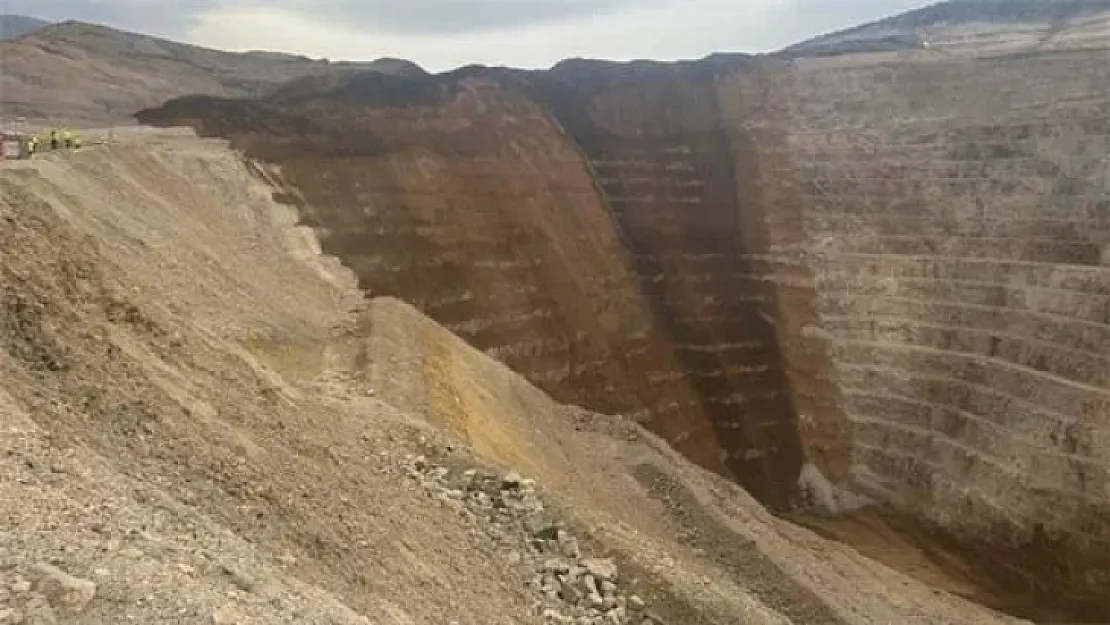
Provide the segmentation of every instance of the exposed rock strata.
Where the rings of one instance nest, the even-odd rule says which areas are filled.
[[[1106,370],[1108,199],[1096,182],[1104,177],[1105,65],[1073,55],[963,60],[920,55],[900,64],[834,59],[779,67],[726,56],[673,66],[645,63],[624,66],[570,62],[543,74],[473,69],[435,78],[355,77],[327,93],[260,102],[188,98],[139,116],[145,122],[194,124],[204,133],[230,137],[264,166],[323,236],[325,250],[344,258],[371,291],[400,296],[566,402],[635,414],[693,460],[736,478],[769,505],[790,504],[800,474],[812,489],[850,485],[980,547],[1022,581],[1103,614],[1110,535]],[[847,503],[835,492],[822,498],[829,508]]]
[[[1034,57],[961,59],[924,55],[899,64],[835,60],[806,62],[779,88],[795,112],[787,123],[762,118],[766,132],[788,138],[776,150],[768,145],[763,155],[790,163],[779,180],[799,182],[819,290],[821,326],[834,340],[837,377],[852,430],[853,482],[875,497],[967,538],[967,545],[1023,583],[1104,616],[1110,612],[1106,590],[1110,585],[1110,357],[1110,264],[1110,196],[1106,191],[1106,64],[1081,54],[1053,54]]]

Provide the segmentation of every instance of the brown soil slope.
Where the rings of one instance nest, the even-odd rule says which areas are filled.
[[[1110,539],[1105,355],[1107,231],[1101,162],[1106,69],[1101,56],[1080,52],[971,57],[922,50],[909,55],[862,55],[788,65],[728,56],[679,65],[568,63],[542,74],[473,69],[421,80],[356,75],[319,94],[302,92],[263,101],[186,98],[140,115],[143,122],[191,124],[264,160],[328,249],[355,270],[364,288],[408,300],[561,400],[633,414],[698,463],[733,476],[760,500],[783,509],[806,493],[826,510],[842,511],[852,500],[836,487],[856,488],[972,548],[1012,583],[1052,602],[1076,604],[1091,618],[1105,620]],[[992,93],[1004,93],[1010,112],[999,118]]]
[[[544,595],[527,584],[543,561],[509,525],[469,513],[455,500],[412,478],[417,451],[445,466],[499,464],[538,478],[548,508],[580,538],[583,552],[618,559],[621,586],[644,598],[656,623],[967,623],[989,625],[1014,622],[929,588],[770,516],[738,487],[693,466],[633,424],[558,405],[518,376],[402,303],[390,299],[365,302],[351,273],[319,254],[316,241],[244,163],[221,143],[178,134],[128,132],[113,146],[46,155],[30,164],[0,166],[0,495],[1,614],[10,622],[107,623],[541,623]]]

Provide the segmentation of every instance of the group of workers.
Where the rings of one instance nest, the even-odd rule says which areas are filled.
[[[78,133],[65,129],[52,129],[46,138],[42,138],[35,134],[31,135],[27,140],[28,153],[32,155],[39,151],[41,147],[49,146],[49,149],[55,150],[62,149],[80,149],[82,146],[82,139]]]

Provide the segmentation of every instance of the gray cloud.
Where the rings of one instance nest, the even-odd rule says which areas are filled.
[[[349,25],[357,25],[368,30],[406,35],[472,33],[516,28],[572,19],[586,19],[647,6],[672,4],[683,0],[333,0],[314,4],[312,11],[313,15]]]
[[[362,59],[378,56],[405,56],[434,69],[475,62],[533,67],[547,66],[566,56],[591,56],[601,58],[696,58],[714,51],[764,51],[786,46],[814,35],[870,21],[929,3],[925,0],[0,0],[0,12],[30,15],[54,20],[77,19],[216,48],[281,50],[331,58]]]
[[[70,19],[108,25],[125,30],[147,33],[173,38],[183,36],[194,22],[195,17],[201,12],[220,5],[221,0],[0,0],[0,13],[34,16],[53,21],[60,21]]]
[[[271,0],[264,3],[267,8],[304,10],[318,20],[325,20],[337,25],[354,26],[373,32],[407,35],[468,33],[494,31],[574,19],[586,19],[630,9],[670,4],[684,0]],[[221,7],[234,7],[250,4],[239,0],[0,0],[0,12],[35,16],[53,20],[72,19],[109,24],[120,28],[170,36],[185,33],[200,12]]]

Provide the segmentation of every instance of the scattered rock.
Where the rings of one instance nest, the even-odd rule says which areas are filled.
[[[561,588],[560,582],[553,575],[545,575],[541,584],[541,590],[547,593],[557,593]]]
[[[604,600],[602,596],[597,592],[593,592],[588,594],[585,601],[588,606],[592,608],[598,608],[604,605]]]
[[[480,525],[471,528],[471,536],[509,546],[504,541],[523,538],[529,549],[525,554],[514,550],[503,555],[513,566],[526,564],[536,572],[527,585],[539,595],[534,614],[540,615],[545,622],[569,625],[632,625],[645,615],[639,615],[635,621],[629,615],[629,608],[639,613],[647,604],[634,594],[631,598],[622,595],[617,584],[618,567],[612,558],[583,558],[582,548],[576,537],[561,527],[557,519],[534,493],[535,482],[515,472],[497,475],[475,469],[453,472],[448,468],[437,466],[419,456],[408,460],[408,476],[428,490],[428,497],[455,503]],[[510,530],[515,527],[523,530],[523,535]]]
[[[581,561],[581,563],[591,575],[600,580],[612,581],[616,579],[618,571],[616,565],[612,559],[603,559],[589,558]]]
[[[583,600],[583,595],[581,591],[573,585],[569,584],[563,584],[558,596],[568,604],[574,606],[579,604]]]
[[[556,538],[556,534],[559,528],[555,520],[547,514],[541,512],[532,515],[524,520],[524,526],[529,535],[535,538],[547,540],[552,540]]]
[[[544,610],[542,616],[545,621],[553,623],[561,623],[570,624],[574,620],[560,613],[556,610],[549,608]]]
[[[576,566],[571,566],[567,572],[563,574],[563,581],[567,583],[576,583],[584,573],[586,571],[582,567]]]
[[[69,615],[77,615],[84,611],[88,604],[94,598],[96,591],[96,584],[91,581],[75,577],[50,564],[41,563],[33,566],[32,573],[34,580],[33,587],[47,599],[50,605]]]
[[[514,472],[510,472],[502,477],[502,488],[511,489],[518,489],[522,486],[523,478],[519,473]]]
[[[600,594],[597,586],[596,579],[591,575],[587,574],[580,577],[580,585],[586,594]]]
[[[557,539],[560,549],[564,556],[574,559],[580,558],[581,556],[579,544],[577,540],[574,536],[563,530],[557,530]]]
[[[545,561],[542,568],[543,571],[549,573],[567,573],[570,569],[570,565],[564,561],[553,558]]]

